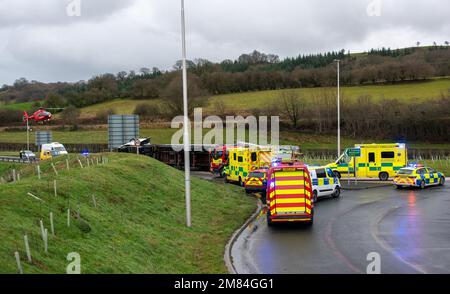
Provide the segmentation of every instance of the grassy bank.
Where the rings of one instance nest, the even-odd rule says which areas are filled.
[[[58,197],[53,196],[53,180],[55,176],[49,163],[42,163],[43,178],[39,181],[34,173],[34,166],[23,167],[21,183],[0,185],[0,252],[0,273],[16,273],[17,269],[13,251],[20,251],[25,273],[64,273],[67,265],[66,257],[69,252],[78,252],[81,257],[81,269],[84,273],[226,273],[223,258],[224,246],[233,231],[240,226],[255,208],[255,201],[247,196],[236,186],[210,182],[196,178],[192,178],[192,228],[185,228],[184,191],[183,173],[150,158],[124,154],[106,154],[110,163],[81,168],[75,158],[71,159],[72,168],[67,172],[64,160],[55,161],[59,174],[56,178],[58,185]],[[45,254],[40,236],[39,220],[43,219],[46,228],[50,230],[49,211],[54,212],[56,237],[49,236],[49,251]],[[24,261],[23,233],[29,235],[33,264]],[[70,205],[72,212],[70,229],[66,224],[66,213]],[[27,195],[28,191],[43,199],[42,203]],[[75,216],[78,205],[80,209],[80,220]],[[95,195],[97,207],[93,204],[92,195]]]

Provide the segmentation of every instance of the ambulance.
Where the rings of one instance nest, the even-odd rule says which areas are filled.
[[[51,142],[53,143],[43,144],[41,147],[40,156],[40,160],[45,160],[50,159],[54,157],[56,157],[60,155],[67,155],[68,153],[65,148],[63,144],[56,142]]]
[[[270,148],[250,147],[236,147],[229,150],[228,155],[228,160],[223,170],[225,183],[232,182],[238,182],[240,186],[244,186],[245,180],[248,176],[250,172],[259,169],[270,166],[271,162],[272,152]]]
[[[267,224],[271,227],[274,223],[291,222],[303,222],[312,225],[314,217],[314,209],[312,199],[313,192],[311,178],[307,166],[297,162],[275,164],[268,170],[267,196]]]
[[[336,162],[327,165],[335,174],[338,178],[350,176],[350,177],[367,178],[378,178],[383,181],[386,181],[395,176],[398,171],[407,165],[408,157],[406,145],[399,143],[394,143],[390,144],[363,144],[355,145],[355,149],[359,149],[360,152],[360,156],[348,156],[346,151],[343,153]]]

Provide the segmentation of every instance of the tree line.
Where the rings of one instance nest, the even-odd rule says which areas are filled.
[[[341,59],[341,81],[343,85],[360,85],[378,83],[390,83],[428,79],[433,77],[450,75],[450,49],[447,45],[432,47],[409,48],[393,50],[384,48],[359,54],[352,54],[344,50],[322,54],[300,55],[296,57],[280,59],[277,55],[263,53],[256,51],[239,56],[236,60],[226,60],[216,63],[203,59],[197,59],[187,62],[189,74],[195,81],[195,87],[210,95],[266,90],[285,89],[304,87],[323,87],[336,85],[336,67],[334,60]],[[108,73],[92,77],[87,81],[80,81],[76,83],[43,83],[19,78],[12,86],[4,85],[0,88],[0,99],[7,102],[40,101],[46,100],[44,105],[59,107],[72,105],[78,108],[118,98],[147,99],[165,98],[174,80],[178,78],[182,62],[177,60],[172,70],[162,71],[157,68],[142,68],[138,71],[122,71],[116,74]]]
[[[403,101],[396,99],[375,99],[370,95],[362,95],[354,99],[343,96],[341,100],[341,130],[343,136],[357,138],[368,138],[392,140],[428,141],[433,142],[450,142],[450,88],[449,94],[444,94],[438,99],[430,99],[418,101]],[[332,90],[325,90],[307,99],[302,98],[297,92],[293,91],[284,93],[275,101],[266,114],[278,113],[283,115],[285,127],[307,132],[313,132],[317,134],[334,134],[337,128],[336,92]]]

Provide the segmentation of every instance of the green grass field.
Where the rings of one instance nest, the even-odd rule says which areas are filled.
[[[163,105],[163,101],[161,99],[147,100],[122,99],[121,99],[117,99],[115,100],[106,102],[85,107],[81,109],[81,118],[94,117],[99,113],[106,110],[113,110],[117,114],[133,114],[134,111],[137,105],[141,104],[158,105]]]
[[[354,99],[362,95],[371,95],[375,101],[382,98],[391,99],[397,99],[413,103],[420,100],[438,98],[443,94],[448,95],[450,87],[450,79],[446,78],[436,79],[423,82],[407,83],[401,83],[393,85],[375,85],[346,87],[342,87],[342,97],[350,99]],[[209,99],[207,110],[213,112],[215,103],[219,100],[223,100],[225,106],[227,111],[236,111],[247,110],[257,108],[264,108],[273,104],[281,95],[282,91],[294,91],[299,93],[301,97],[307,99],[315,95],[321,94],[324,91],[334,91],[336,88],[304,88],[292,90],[278,90],[232,94],[214,96]]]
[[[34,102],[24,102],[22,103],[14,103],[8,104],[0,103],[0,109],[6,109],[20,111],[28,111],[28,112],[32,110]]]
[[[66,257],[69,252],[78,252],[81,257],[81,273],[226,273],[223,258],[224,246],[232,234],[256,208],[254,199],[245,195],[239,187],[192,178],[192,229],[185,226],[184,174],[151,158],[127,154],[104,154],[110,163],[81,168],[73,155],[70,160],[72,168],[67,172],[64,158],[55,159],[54,163],[59,173],[56,178],[49,162],[40,164],[43,174],[41,181],[36,178],[34,166],[22,166],[20,183],[0,184],[0,273],[17,273],[14,251],[20,252],[25,273],[64,273],[68,264]],[[50,232],[49,212],[54,214],[56,236],[49,235],[48,253],[44,253],[43,242],[40,236],[39,220],[43,220],[45,226]],[[28,234],[33,262],[29,264],[26,260],[23,242],[23,234]],[[71,208],[71,226],[67,228],[67,210]],[[58,195],[54,196],[53,179],[57,179]],[[43,202],[28,196],[28,191],[41,198]],[[75,216],[79,205],[80,219]],[[95,195],[96,208],[91,195]]]

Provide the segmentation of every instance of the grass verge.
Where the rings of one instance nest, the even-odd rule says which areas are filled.
[[[184,173],[147,157],[124,154],[106,154],[110,163],[81,168],[73,155],[70,160],[72,168],[66,171],[64,158],[53,161],[59,172],[58,177],[54,173],[49,162],[40,164],[43,174],[41,181],[37,179],[34,166],[26,166],[21,170],[22,180],[18,183],[8,183],[0,186],[0,239],[0,273],[16,273],[17,269],[14,257],[14,250],[20,252],[25,273],[64,273],[69,262],[65,259],[68,253],[77,252],[81,255],[81,273],[226,273],[223,258],[224,246],[231,235],[255,209],[255,201],[244,194],[239,187],[192,178],[192,228],[185,227]],[[50,231],[49,212],[54,213],[56,236],[50,236],[48,253],[44,252],[38,221],[43,219],[45,227]],[[30,265],[25,259],[23,237],[25,233],[29,236],[33,261]],[[67,227],[67,210],[71,208],[71,227]],[[57,179],[58,195],[54,196],[53,179]],[[39,201],[27,195],[28,191],[40,197],[44,202]],[[94,207],[92,195],[95,195],[97,207]],[[80,218],[75,217],[79,206]]]

